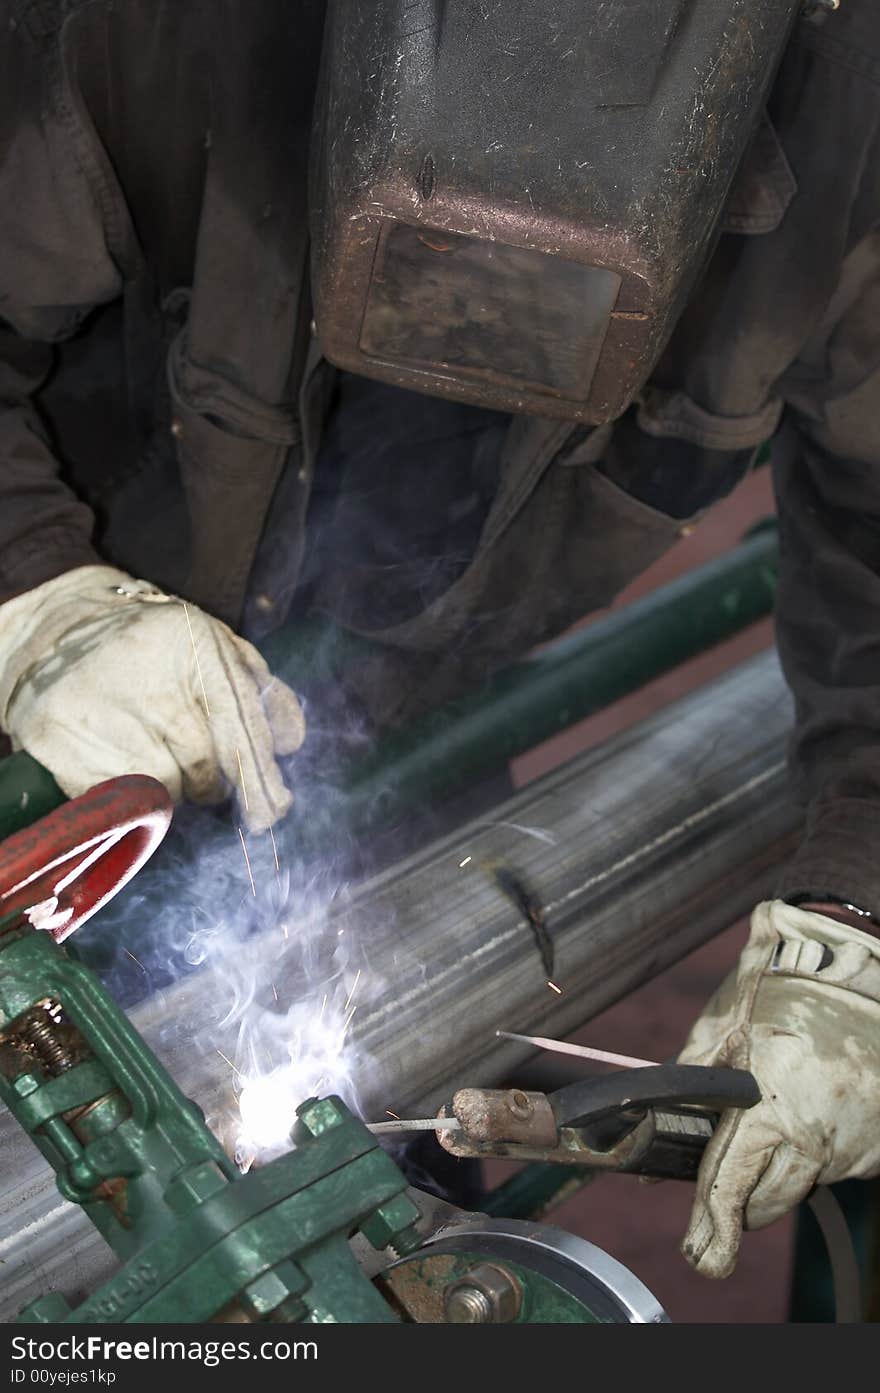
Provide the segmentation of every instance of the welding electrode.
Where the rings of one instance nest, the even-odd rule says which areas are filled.
[[[613,1064],[626,1068],[658,1067],[658,1062],[628,1056],[591,1047],[583,1046],[539,1036],[523,1034],[496,1029],[496,1037],[508,1039],[530,1044],[540,1049]]]
[[[377,1135],[424,1131],[435,1131],[439,1130],[450,1131],[461,1130],[461,1125],[457,1118],[451,1117],[438,1117],[430,1119],[405,1120],[399,1119],[369,1124],[365,1124],[368,1130]]]

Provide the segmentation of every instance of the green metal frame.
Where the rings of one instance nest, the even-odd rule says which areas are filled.
[[[0,760],[0,841],[43,817],[65,801],[65,796],[50,773],[31,756],[23,751]]]
[[[525,1165],[507,1180],[496,1187],[479,1203],[481,1211],[493,1217],[529,1220],[539,1220],[577,1193],[597,1176],[585,1167],[542,1162],[532,1162]]]
[[[210,1320],[234,1304],[250,1319],[393,1321],[396,1317],[356,1263],[347,1240],[358,1229],[379,1250],[391,1244],[402,1253],[416,1249],[418,1210],[406,1194],[406,1178],[369,1132],[336,1097],[309,1101],[297,1109],[296,1150],[243,1177],[206,1125],[198,1107],[185,1097],[89,969],[72,959],[64,948],[14,915],[0,921],[0,1097],[55,1170],[61,1195],[82,1208],[124,1265],[73,1313],[59,1294],[49,1293],[22,1312],[22,1322],[197,1322]]]

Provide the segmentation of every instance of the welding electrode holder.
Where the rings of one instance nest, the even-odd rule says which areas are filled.
[[[758,1083],[749,1071],[670,1063],[575,1082],[549,1096],[558,1127],[577,1127],[587,1143],[599,1149],[606,1149],[620,1141],[649,1110],[687,1110],[683,1115],[715,1117],[728,1108],[749,1109],[761,1100]]]
[[[671,1063],[585,1078],[548,1095],[517,1090],[459,1090],[446,1110],[460,1120],[461,1131],[437,1133],[440,1144],[454,1155],[563,1162],[599,1170],[635,1173],[658,1178],[695,1179],[703,1152],[721,1113],[728,1108],[750,1108],[760,1101],[760,1090],[752,1074],[742,1070]]]

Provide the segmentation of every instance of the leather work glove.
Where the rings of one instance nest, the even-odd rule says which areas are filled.
[[[726,1278],[735,1266],[743,1228],[758,1229],[780,1217],[804,1199],[816,1185],[853,1177],[866,1178],[880,1173],[880,939],[825,916],[778,901],[760,903],[752,914],[750,937],[737,966],[697,1020],[679,1057],[680,1063],[736,1067],[753,1072],[763,1097],[751,1110],[725,1112],[702,1158],[690,1224],[682,1245],[683,1254],[701,1274]]]
[[[286,686],[274,678],[255,648],[198,608],[110,566],[90,565],[70,571],[0,605],[0,723],[16,749],[24,749],[49,769],[66,795],[77,796],[101,780],[127,773],[151,774],[163,782],[174,799],[216,804],[236,789],[248,828],[263,832],[287,811],[293,801],[276,765],[276,756],[294,753],[303,741],[305,729],[300,703]]]

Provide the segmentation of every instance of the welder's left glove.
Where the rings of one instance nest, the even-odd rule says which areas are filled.
[[[702,1160],[690,1224],[681,1247],[697,1271],[712,1277],[727,1277],[735,1266],[743,1228],[758,1229],[780,1217],[804,1199],[816,1184],[880,1174],[880,939],[819,914],[775,901],[759,904],[752,915],[750,937],[738,964],[694,1026],[678,1062],[749,1069],[758,1081],[763,1100],[750,1110],[725,1112]]]
[[[100,781],[127,773],[147,773],[162,781],[175,801],[186,798],[198,803],[218,803],[235,790],[249,829],[265,832],[293,803],[276,760],[297,750],[304,737],[304,716],[295,694],[273,676],[258,652],[223,623],[196,607],[110,566],[90,565],[72,570],[0,605],[0,727],[10,735],[14,749],[24,749],[49,769],[64,792],[73,798]]]

